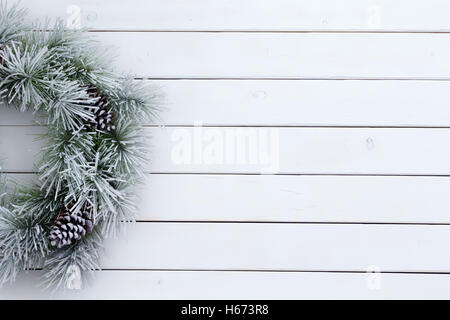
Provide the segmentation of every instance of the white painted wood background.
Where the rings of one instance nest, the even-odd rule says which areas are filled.
[[[82,26],[88,27],[102,43],[117,47],[117,70],[133,73],[138,81],[148,81],[166,92],[166,110],[162,116],[165,127],[147,124],[153,156],[146,183],[138,192],[141,197],[139,221],[130,233],[107,243],[105,256],[95,281],[82,291],[51,295],[35,288],[37,273],[30,273],[13,285],[0,289],[0,298],[102,298],[209,299],[378,298],[450,298],[450,59],[450,2],[446,0],[237,0],[218,1],[198,0],[89,0],[21,0],[33,17],[69,17],[80,7]],[[242,127],[275,130],[279,138],[279,173],[274,175],[260,175],[260,167],[254,164],[176,164],[171,160],[175,132],[193,133],[198,122],[219,135]],[[43,129],[32,125],[32,115],[1,109],[0,114],[0,156],[3,160],[3,169],[15,180],[27,180],[33,175],[33,160],[40,147],[33,135]]]

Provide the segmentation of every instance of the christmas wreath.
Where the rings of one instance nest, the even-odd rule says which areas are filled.
[[[142,123],[154,118],[158,112],[157,95],[153,91],[130,78],[113,72],[109,66],[108,50],[104,50],[83,31],[67,30],[61,20],[50,27],[46,24],[23,25],[26,11],[15,6],[9,7],[3,1],[0,5],[0,89],[1,107],[12,106],[21,111],[31,110],[35,113],[38,123],[46,128],[46,133],[42,137],[47,143],[36,166],[37,178],[32,186],[19,186],[12,192],[5,193],[5,176],[0,183],[4,187],[0,194],[0,285],[14,281],[19,273],[26,270],[42,268],[44,283],[48,286],[60,287],[66,284],[73,268],[77,268],[85,276],[100,268],[99,261],[104,239],[115,235],[125,221],[133,221],[135,212],[133,186],[141,179],[146,158]]]

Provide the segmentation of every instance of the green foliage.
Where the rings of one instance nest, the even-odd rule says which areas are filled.
[[[36,168],[38,173],[36,184],[30,188],[23,188],[13,195],[5,195],[0,189],[0,285],[14,280],[20,272],[30,268],[43,267],[45,271],[45,282],[47,286],[60,287],[66,283],[69,268],[75,266],[84,271],[91,271],[99,268],[98,261],[104,239],[116,235],[124,221],[134,221],[135,210],[132,187],[141,180],[147,157],[144,142],[144,132],[141,127],[142,123],[155,118],[159,110],[160,97],[155,91],[111,70],[105,51],[83,31],[65,30],[63,22],[59,21],[54,26],[22,25],[25,12],[16,7],[8,8],[5,3],[0,3],[0,62],[0,94],[1,102],[17,107],[19,111],[31,110],[35,112],[41,124],[47,126],[48,132],[41,137],[47,142]],[[96,225],[93,233],[72,245],[59,249],[49,246],[49,231],[60,209],[69,206],[79,211],[86,202],[93,205]],[[116,129],[108,133],[98,131],[87,125],[94,115],[84,106],[96,102],[96,98],[91,98],[87,91],[88,85],[94,85],[107,99],[114,113]]]
[[[25,28],[22,22],[26,14],[26,10],[20,9],[15,5],[9,8],[5,2],[0,2],[0,44],[6,43],[16,38],[21,35]]]

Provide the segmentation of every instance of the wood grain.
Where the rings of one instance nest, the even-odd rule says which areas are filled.
[[[348,0],[343,3],[331,0],[279,0],[275,1],[265,0],[248,0],[244,2],[238,0],[218,1],[199,0],[191,1],[168,0],[164,1],[154,0],[133,0],[126,2],[118,0],[109,0],[107,4],[101,1],[75,0],[42,1],[22,0],[23,5],[29,8],[33,17],[40,18],[57,16],[71,20],[79,11],[82,26],[98,30],[213,30],[217,31],[228,30],[313,31],[450,31],[448,13],[450,6],[447,0],[398,0],[394,2],[387,0]]]
[[[0,299],[189,299],[240,299],[244,300],[255,299],[448,299],[449,295],[450,277],[446,275],[432,274],[381,274],[380,276],[371,274],[339,273],[259,272],[201,272],[179,271],[174,272],[162,271],[102,271],[96,275],[95,281],[82,291],[68,291],[55,293],[43,292],[36,287],[40,273],[34,272],[20,278],[15,285],[0,289]]]
[[[102,266],[108,269],[164,269],[207,270],[239,270],[324,271],[356,271],[365,272],[375,267],[384,272],[450,272],[450,257],[444,253],[450,251],[450,225],[434,225],[366,225],[292,224],[194,223],[138,223],[125,235],[108,243]]]
[[[450,179],[442,177],[406,177],[310,176],[264,176],[230,175],[152,174],[145,177],[144,184],[136,188],[139,221],[195,221],[212,222],[216,221],[267,222],[281,222],[360,223],[419,223],[423,224],[438,223],[450,224],[450,200],[447,194],[450,187]],[[9,180],[13,186],[15,182],[28,183],[34,175],[9,175]]]
[[[123,72],[129,72],[139,77],[162,78],[235,78],[322,79],[449,79],[450,69],[450,34],[399,34],[393,33],[381,34],[341,33],[196,33],[132,32],[122,33],[106,32],[95,35],[104,45],[115,47],[118,57],[116,67]]]
[[[400,81],[396,80],[382,81],[288,80],[277,81],[271,80],[158,80],[156,81],[147,81],[150,89],[164,94],[164,109],[161,115],[162,121],[152,122],[152,124],[179,125],[193,125],[200,122],[204,125],[213,126],[374,126],[417,127],[450,126],[450,114],[447,103],[450,99],[450,81]],[[32,123],[32,113],[19,114],[16,110],[0,107],[0,125],[23,125]]]
[[[320,128],[215,128],[170,127],[172,128],[147,128],[146,133],[152,153],[150,157],[151,163],[147,169],[153,173],[211,173],[254,174],[269,173],[292,174],[360,174],[383,175],[450,175],[450,150],[444,147],[450,139],[450,129],[418,129]],[[45,128],[37,127],[0,127],[0,158],[4,159],[3,164],[4,172],[30,172],[45,141],[37,140],[37,134],[42,133]]]

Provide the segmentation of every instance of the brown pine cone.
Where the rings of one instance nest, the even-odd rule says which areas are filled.
[[[108,107],[109,103],[106,97],[95,87],[95,86],[91,85],[87,88],[87,92],[90,98],[96,99],[96,103],[89,103],[83,104],[86,106],[85,109],[92,112],[95,120],[89,121],[88,125],[97,130],[103,132],[109,132],[115,130],[114,119],[114,114],[112,109]]]
[[[93,218],[93,209],[91,205],[86,202],[86,203],[81,209],[76,212],[72,212],[73,205],[63,208],[57,217],[50,231],[50,239],[51,245],[60,248],[64,246],[71,245],[83,238],[88,233],[92,232],[94,223]]]

